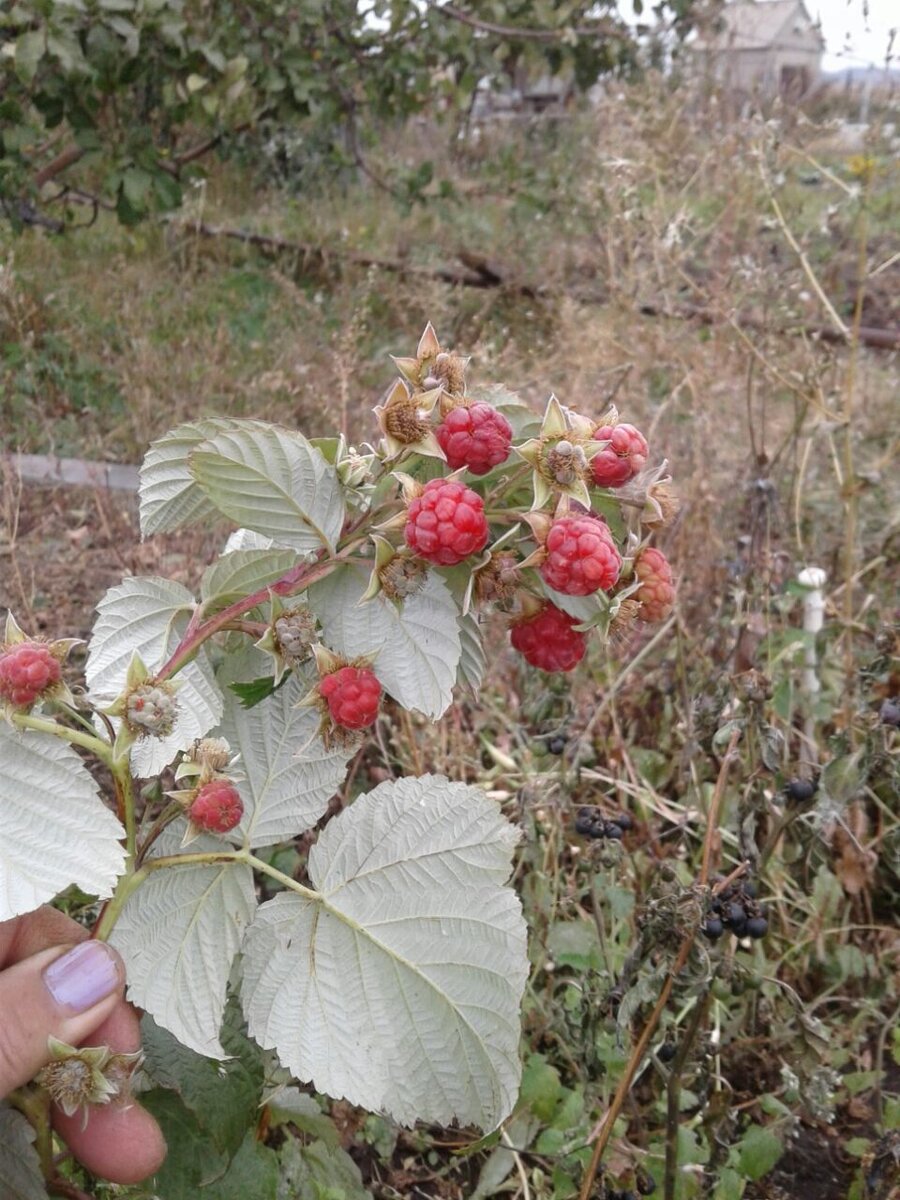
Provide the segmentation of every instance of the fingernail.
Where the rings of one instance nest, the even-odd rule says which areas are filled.
[[[44,983],[58,1006],[70,1009],[73,1014],[85,1012],[118,988],[120,983],[117,960],[104,942],[89,940],[78,945],[51,963],[43,973]]]

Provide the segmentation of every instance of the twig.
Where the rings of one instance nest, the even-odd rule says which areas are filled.
[[[543,29],[503,25],[472,16],[450,4],[437,5],[432,3],[429,7],[436,13],[449,17],[478,31],[513,40],[526,40],[546,42],[566,42],[572,37],[585,38],[607,37],[620,31],[615,25],[599,24],[589,27],[566,27],[558,29]]]
[[[635,1076],[666,1006],[676,980],[686,964],[697,933],[691,929],[681,944],[672,966],[662,986],[658,999],[634,1047],[607,1112],[599,1128],[591,1160],[582,1182],[578,1200],[589,1200],[598,1168],[612,1133],[613,1128],[628,1095]],[[731,760],[740,732],[735,730],[721,764],[711,805],[704,843],[700,882],[706,884],[713,840],[717,827],[716,822]]]
[[[710,995],[708,990],[697,1002],[689,1024],[681,1036],[676,1054],[672,1061],[667,1086],[666,1147],[664,1177],[664,1200],[674,1200],[678,1161],[678,1132],[680,1120],[681,1077],[695,1040],[708,1009]]]
[[[505,1128],[501,1133],[501,1140],[505,1146],[509,1149],[513,1156],[522,1187],[523,1200],[531,1200],[531,1194],[529,1186],[527,1174],[519,1151],[514,1147],[510,1138]]]

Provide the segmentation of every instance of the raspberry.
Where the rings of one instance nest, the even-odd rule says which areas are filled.
[[[483,475],[496,466],[504,462],[509,456],[512,438],[512,429],[505,417],[486,403],[476,403],[469,407],[462,406],[451,410],[435,433],[452,471],[465,467],[474,475]]]
[[[611,588],[618,578],[622,561],[608,528],[603,522],[592,516],[568,516],[555,521],[550,529],[546,544],[548,555],[540,569],[540,573],[549,586],[563,594],[580,596]]]
[[[635,559],[634,572],[641,585],[634,594],[634,598],[642,604],[639,613],[640,620],[647,622],[658,622],[664,620],[672,610],[675,593],[671,567],[664,555],[657,549],[651,547],[642,551]]]
[[[596,430],[593,436],[595,440],[608,441],[608,445],[593,458],[592,465],[595,483],[601,487],[615,488],[624,485],[644,467],[648,453],[648,444],[643,435],[631,424],[620,424],[613,427],[604,426]]]
[[[61,679],[61,664],[47,646],[40,642],[24,641],[9,646],[0,656],[0,698],[18,707],[29,707]]]
[[[372,724],[377,716],[382,690],[381,685],[371,670],[349,666],[345,666],[323,678],[319,685],[319,693],[327,702],[332,719],[337,725],[350,729],[362,729]]]
[[[576,620],[549,602],[535,615],[515,623],[510,632],[511,643],[531,665],[545,671],[571,671],[584,656],[587,643],[585,634],[575,629]]]
[[[462,484],[442,479],[433,479],[426,484],[422,494],[411,502],[408,509],[405,530],[406,543],[421,557],[437,565],[448,566],[456,565],[472,554],[481,551],[487,543],[489,533],[482,500],[476,493]]]
[[[222,834],[229,832],[239,824],[244,810],[243,802],[235,786],[227,779],[217,778],[201,786],[190,806],[188,814],[193,824],[203,831]]]

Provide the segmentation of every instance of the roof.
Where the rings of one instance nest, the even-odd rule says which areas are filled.
[[[824,40],[818,26],[813,24],[802,0],[735,0],[723,7],[719,15],[719,31],[707,42],[736,49],[766,49],[776,41],[796,43],[797,39],[808,34],[814,35],[819,44],[824,48]],[[793,27],[799,20],[803,28],[799,30]]]

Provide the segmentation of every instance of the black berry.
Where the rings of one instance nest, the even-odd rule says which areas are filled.
[[[657,1053],[660,1060],[665,1063],[672,1061],[676,1054],[677,1048],[673,1042],[664,1042],[659,1047]]]
[[[706,937],[712,940],[717,940],[724,934],[724,924],[720,918],[714,916],[708,918],[703,928],[703,932]]]
[[[611,821],[605,823],[604,832],[605,836],[613,840],[621,840],[623,836],[623,830],[619,824]]]
[[[565,749],[567,739],[563,736],[558,735],[550,738],[547,744],[547,748],[550,754],[557,755],[562,755]]]
[[[596,809],[589,807],[582,807],[577,811],[575,823],[575,829],[577,833],[584,835],[592,836],[592,833],[597,815]]]
[[[900,700],[896,699],[886,699],[883,703],[880,709],[880,719],[883,724],[893,727],[900,727]]]
[[[758,888],[755,882],[751,880],[744,880],[742,887],[742,891],[744,896],[750,899],[755,899],[758,894]]]
[[[729,905],[727,912],[727,922],[733,928],[745,922],[747,914],[742,905],[736,902],[734,902]]]
[[[768,923],[765,917],[750,917],[746,923],[746,933],[750,938],[759,939],[765,936],[768,929]]]
[[[797,804],[806,803],[812,800],[815,795],[817,788],[817,783],[815,780],[799,778],[793,778],[788,783],[786,787],[786,792],[790,800]]]
[[[655,1191],[655,1182],[649,1174],[643,1171],[639,1171],[636,1177],[636,1187],[639,1194],[643,1196],[650,1195]]]
[[[633,828],[634,821],[629,813],[621,813],[612,818],[613,822],[622,829],[627,831]]]

